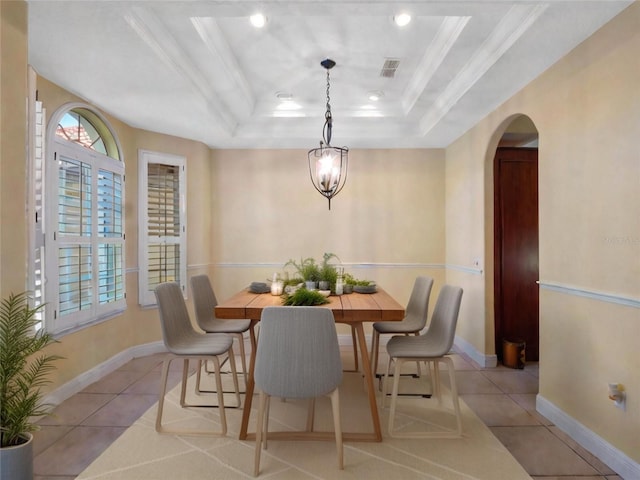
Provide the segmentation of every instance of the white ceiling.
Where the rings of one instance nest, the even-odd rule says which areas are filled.
[[[316,148],[322,135],[326,101],[326,71],[319,63],[329,57],[338,64],[331,71],[330,103],[334,122],[332,145],[359,148],[445,147],[626,7],[632,1],[556,0],[473,0],[371,1],[293,0],[143,1],[29,0],[29,61],[39,74],[132,126],[196,140],[217,148]],[[267,16],[266,26],[260,30],[250,25],[249,16],[259,11]],[[400,60],[392,78],[380,77],[386,59]],[[412,21],[402,29],[391,21],[402,10],[412,15]],[[368,92],[376,90],[385,94],[378,102],[369,101]],[[275,95],[280,92],[292,95],[291,102],[283,104]]]

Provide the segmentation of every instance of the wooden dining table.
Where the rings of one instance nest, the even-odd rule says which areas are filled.
[[[363,322],[400,321],[404,318],[404,308],[386,292],[378,287],[376,292],[366,294],[354,293],[337,296],[332,295],[328,297],[329,302],[316,308],[328,308],[332,310],[336,323],[350,324],[355,333],[361,355],[363,373],[367,390],[373,428],[372,432],[343,432],[343,440],[348,441],[382,441],[382,435],[375,393],[374,381],[363,326]],[[251,319],[250,336],[252,348],[239,439],[255,439],[255,433],[248,433],[248,425],[255,385],[253,376],[257,346],[255,328],[265,307],[282,305],[282,298],[268,293],[256,294],[247,289],[242,290],[214,308],[216,317],[222,319]],[[325,439],[330,440],[335,438],[333,432],[287,432],[269,432],[269,438],[275,438],[295,440],[306,439]]]

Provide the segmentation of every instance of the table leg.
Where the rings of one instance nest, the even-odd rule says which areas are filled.
[[[259,322],[256,320],[252,320],[250,327],[251,353],[247,383],[246,388],[245,399],[241,424],[239,435],[239,439],[243,440],[247,439],[248,424],[251,411],[253,394],[255,385],[254,376],[255,360],[257,348],[257,344],[255,332],[255,325]]]
[[[364,373],[368,392],[370,407],[375,439],[377,441],[382,441],[382,436],[379,415],[377,405],[373,376],[370,361],[368,353],[362,321],[354,324],[360,349],[362,361],[362,366]]]

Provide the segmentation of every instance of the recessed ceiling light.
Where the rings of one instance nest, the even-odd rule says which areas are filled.
[[[278,91],[280,92],[276,92],[276,96],[279,100],[284,101],[289,101],[293,99],[293,94],[292,94],[288,92],[284,92]]]
[[[410,15],[406,13],[401,13],[393,17],[394,21],[397,26],[403,27],[409,24],[411,20],[411,15]]]
[[[384,95],[384,92],[380,91],[370,91],[368,94],[368,96],[369,100],[373,101],[377,101],[381,99]]]
[[[250,16],[250,21],[253,26],[257,28],[263,28],[266,23],[266,18],[263,14],[259,13],[253,14],[255,15]]]

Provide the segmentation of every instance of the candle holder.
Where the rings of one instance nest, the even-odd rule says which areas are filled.
[[[271,294],[275,296],[278,296],[283,294],[284,287],[284,283],[280,277],[277,273],[274,273],[271,285]]]

